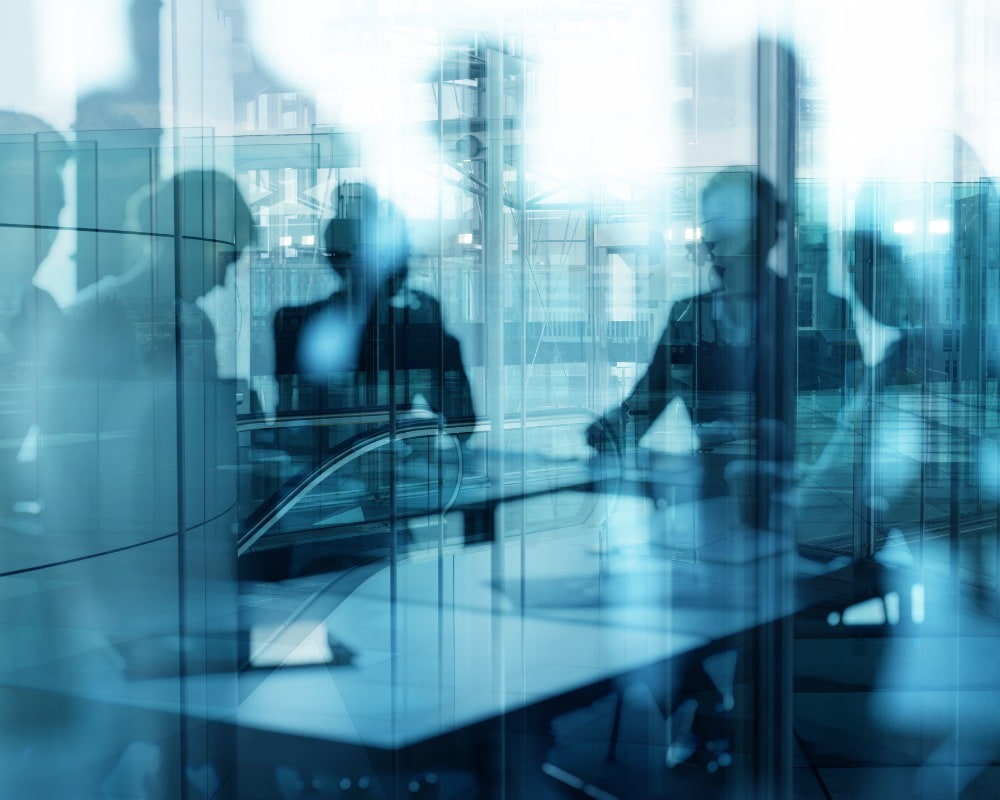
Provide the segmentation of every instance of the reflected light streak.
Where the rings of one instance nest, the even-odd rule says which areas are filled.
[[[38,451],[39,428],[37,424],[32,424],[20,445],[16,458],[19,463],[28,463],[37,461]]]
[[[899,623],[900,619],[900,596],[895,592],[888,592],[884,598],[886,618],[889,624],[894,625]]]
[[[859,625],[881,625],[886,623],[886,609],[882,597],[877,597],[849,607],[843,611],[842,621],[844,625],[852,626]]]
[[[996,498],[1000,493],[1000,450],[996,441],[985,439],[981,444],[979,450],[979,476],[981,489],[989,497]]]
[[[911,609],[912,619],[915,624],[922,624],[925,620],[925,609],[924,607],[925,593],[923,584],[917,583],[911,587]]]

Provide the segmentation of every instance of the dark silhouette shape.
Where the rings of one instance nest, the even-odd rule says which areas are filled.
[[[46,448],[45,534],[58,533],[71,547],[86,550],[88,608],[94,629],[111,632],[124,676],[234,674],[237,666],[236,621],[236,554],[233,539],[237,502],[236,390],[232,380],[218,378],[213,324],[195,302],[219,284],[251,239],[250,211],[231,177],[211,170],[192,170],[147,185],[127,199],[128,219],[120,252],[129,258],[80,291],[68,314],[71,328],[64,347],[67,379],[51,393],[42,426],[54,445]],[[118,753],[125,761],[144,735],[130,717],[127,724],[107,730],[103,744],[109,761]],[[219,753],[217,764],[228,758],[224,736],[206,735],[200,753]],[[188,757],[169,744],[159,745],[164,761]]]
[[[84,288],[68,312],[75,328],[64,348],[67,371],[79,377],[125,379],[169,374],[180,362],[186,380],[210,380],[218,377],[213,326],[196,301],[225,282],[227,272],[251,243],[253,234],[252,214],[231,176],[211,170],[189,170],[135,193],[128,204],[126,262],[97,283]]]
[[[777,225],[786,214],[772,184],[749,168],[730,167],[714,175],[702,192],[703,240],[689,248],[689,259],[698,267],[710,266],[710,292],[676,303],[648,367],[624,403],[608,412],[588,430],[588,442],[596,448],[622,444],[625,422],[632,420],[637,442],[675,397],[684,398],[694,423],[720,422],[717,434],[734,438],[738,432],[731,426],[745,426],[751,419],[749,404],[754,393],[757,361],[768,356],[772,342],[760,340],[760,298],[769,295],[765,283],[782,280],[761,262],[777,241]],[[775,227],[761,232],[757,209],[776,209]],[[690,380],[679,378],[673,366],[690,366]],[[757,243],[762,234],[770,238]]]
[[[336,216],[325,229],[325,248],[331,264],[344,284],[327,299],[305,306],[281,308],[275,315],[274,327],[279,416],[331,413],[352,410],[407,412],[416,406],[418,395],[450,424],[474,419],[470,388],[457,339],[445,332],[440,305],[434,297],[406,285],[409,245],[404,218],[391,203],[379,199],[373,187],[362,184],[343,184],[337,189]],[[311,452],[318,461],[344,436],[330,427],[292,429],[284,443],[291,452]],[[469,433],[456,434],[464,440]]]

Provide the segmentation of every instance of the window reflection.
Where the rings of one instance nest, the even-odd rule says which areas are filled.
[[[0,661],[0,795],[108,797],[491,796],[879,796],[900,785],[930,797],[991,792],[998,741],[991,662],[996,623],[998,197],[993,180],[995,14],[984,5],[825,9],[805,1],[773,21],[763,9],[640,3],[336,5],[229,0],[205,6],[102,3],[76,32],[62,3],[3,13],[25,40],[7,48],[0,144],[0,227],[6,275],[0,286],[0,548],[6,654]],[[79,45],[102,30],[108,51],[84,66]],[[893,30],[895,60],[886,63],[883,31]]]

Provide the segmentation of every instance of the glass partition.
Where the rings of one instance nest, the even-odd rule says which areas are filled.
[[[0,663],[0,795],[106,797],[784,797],[885,795],[886,775],[918,797],[991,795],[1000,735],[993,710],[998,575],[997,314],[1000,205],[995,187],[997,14],[984,2],[826,5],[809,0],[519,3],[105,0],[89,11],[51,0],[6,11],[0,105],[0,230],[8,270],[0,290],[0,576],[8,654]]]

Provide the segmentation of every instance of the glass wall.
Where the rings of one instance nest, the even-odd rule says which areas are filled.
[[[47,0],[0,12],[6,80],[0,80],[0,227],[8,273],[0,294],[0,582],[6,655],[0,661],[0,785],[5,796],[130,797],[877,797],[900,785],[916,797],[992,797],[1000,786],[994,661],[1000,581],[997,316],[1000,203],[997,193],[997,15],[986,1],[825,5],[808,0],[519,3],[394,0],[372,3],[248,0]]]

